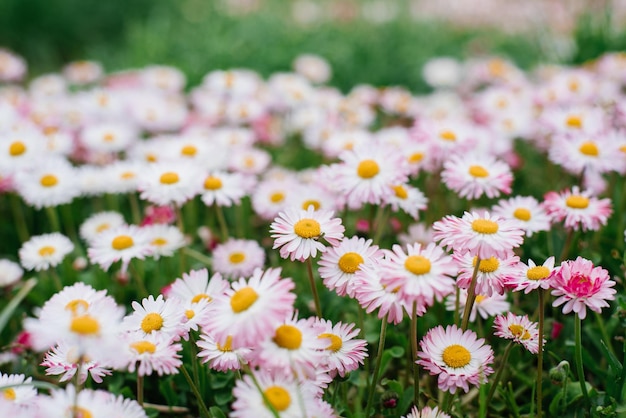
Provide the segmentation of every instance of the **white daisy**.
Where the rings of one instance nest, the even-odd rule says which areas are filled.
[[[23,275],[23,271],[19,264],[14,262],[7,259],[0,259],[0,287],[5,287],[10,286],[16,283],[21,279]]]
[[[175,226],[157,223],[145,226],[141,228],[147,233],[148,242],[152,251],[151,255],[157,259],[161,256],[172,256],[174,252],[186,245],[185,235]]]
[[[134,300],[132,303],[133,312],[125,317],[123,323],[125,330],[130,331],[140,331],[147,335],[153,333],[164,334],[172,338],[176,338],[185,332],[183,325],[186,319],[182,304],[176,298],[164,299],[163,295],[159,295],[156,299],[151,294],[148,298],[144,298],[140,304]]]
[[[82,239],[88,242],[94,241],[102,232],[125,225],[125,221],[123,216],[121,213],[113,211],[105,211],[93,214],[82,223],[79,229],[79,233]]]
[[[38,271],[45,270],[56,266],[62,262],[65,257],[74,250],[74,245],[70,239],[60,233],[56,232],[49,234],[45,234],[31,237],[31,239],[23,244],[19,251],[20,262],[25,269]]]
[[[213,251],[213,267],[215,271],[223,274],[227,277],[233,278],[246,277],[250,276],[256,268],[263,268],[265,261],[265,251],[256,240],[230,239],[225,242],[217,245]]]
[[[155,204],[163,206],[173,204],[180,206],[200,192],[202,189],[202,183],[204,179],[198,166],[194,164],[184,163],[158,163],[148,166],[145,172],[140,173],[138,184],[138,188],[141,192],[140,197]]]
[[[228,173],[221,171],[211,171],[204,179],[203,188],[201,196],[202,201],[208,206],[214,205],[228,207],[234,204],[239,205],[242,199],[252,188],[254,184],[252,179],[239,173]]]
[[[150,245],[148,234],[145,230],[134,225],[121,225],[121,226],[103,231],[91,242],[87,252],[91,262],[100,265],[102,269],[107,270],[115,262],[122,260],[122,265],[121,271],[126,272],[128,265],[133,258],[143,259],[153,251]]]
[[[77,181],[77,176],[75,170],[66,160],[58,158],[53,158],[42,161],[28,170],[18,172],[15,177],[16,190],[28,204],[38,209],[69,203],[81,193]]]

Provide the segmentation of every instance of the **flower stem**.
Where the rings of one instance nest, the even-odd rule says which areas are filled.
[[[581,325],[582,321],[578,314],[576,314],[575,319],[575,359],[577,372],[580,386],[586,408],[589,412],[591,405],[586,385],[583,368],[582,350],[581,333]]]
[[[536,387],[537,417],[542,418],[543,391],[542,393],[543,373],[543,340],[544,330],[545,308],[545,290],[540,288],[538,293],[539,301],[539,312],[538,329],[539,349],[537,355],[537,368]]]
[[[376,360],[375,367],[368,395],[365,412],[365,417],[370,417],[370,412],[372,404],[374,392],[375,392],[377,384],[380,371],[386,336],[387,322],[387,313],[382,319],[380,334],[379,339],[378,350]]]
[[[469,322],[470,315],[476,298],[475,290],[477,283],[477,277],[481,259],[477,256],[471,281],[467,296],[463,317],[461,327],[463,331],[467,330]]]
[[[61,232],[60,227],[60,223],[56,207],[52,206],[48,206],[47,208],[46,206],[46,212],[51,225],[52,232]]]
[[[19,196],[14,193],[11,196],[11,206],[16,227],[19,239],[23,242],[29,241],[29,234],[26,221],[24,210],[25,209],[22,205]]]
[[[197,261],[198,261],[205,265],[210,266],[212,265],[212,259],[209,257],[196,250],[192,249],[192,248],[188,246],[187,247],[183,247],[180,251],[184,252],[189,256]]]
[[[137,225],[141,224],[141,219],[142,221],[140,206],[138,197],[136,193],[132,192],[128,194],[129,196],[129,200],[130,204],[133,223]]]
[[[321,305],[313,272],[312,260],[310,256],[306,262],[309,280],[314,299],[316,314],[319,318],[323,318],[322,317]]]
[[[269,408],[271,412],[275,418],[280,418],[280,415],[271,402],[268,400],[264,390],[263,389],[256,378],[252,370],[247,365],[243,365],[244,370],[249,374],[255,386],[261,395],[264,401],[264,405]]]
[[[222,241],[223,242],[224,242],[228,239],[229,235],[228,227],[227,225],[222,207],[216,204],[214,204],[215,209],[219,226],[220,228],[220,233]]]
[[[182,210],[180,206],[176,205],[175,204],[175,208],[177,220],[177,224],[178,228],[183,235],[185,234],[184,227]],[[186,263],[185,252],[183,251],[179,251],[179,255],[180,263],[179,270],[182,272],[186,271]]]
[[[507,361],[510,352],[514,345],[511,341],[507,346],[503,355],[500,361],[500,365],[493,381],[487,397],[485,404],[488,406],[496,390]]]
[[[419,374],[419,367],[417,363],[418,358],[417,353],[418,349],[417,336],[417,302],[414,301],[412,308],[410,331],[411,352],[412,356],[413,379],[414,381],[414,405],[419,407],[420,401]]]
[[[144,376],[138,374],[136,383],[137,391],[137,401],[143,408],[144,400]]]
[[[200,411],[202,416],[206,418],[211,418],[211,415],[204,402],[202,396],[197,387],[194,383],[193,380],[183,364],[180,368],[181,371],[188,383],[191,388],[193,393],[197,400]]]

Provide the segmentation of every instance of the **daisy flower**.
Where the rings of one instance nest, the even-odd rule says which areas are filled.
[[[160,376],[167,374],[178,374],[178,368],[182,366],[181,355],[177,353],[183,349],[181,343],[174,343],[171,335],[155,333],[147,334],[140,331],[135,332],[126,332],[120,335],[121,340],[120,345],[125,348],[121,352],[116,360],[116,368],[122,370],[127,370],[132,373],[136,370],[138,376],[148,376],[155,372]]]
[[[598,230],[601,226],[606,225],[608,218],[612,213],[611,201],[606,198],[602,199],[592,196],[590,191],[586,190],[581,191],[578,186],[574,186],[571,190],[566,190],[559,193],[551,191],[545,194],[544,201],[544,206],[548,214],[557,222],[565,220],[565,227],[568,229],[577,229],[582,228],[583,231],[592,230]]]
[[[489,198],[499,197],[501,193],[509,194],[511,191],[511,186],[513,178],[510,168],[507,164],[496,160],[495,158],[489,155],[485,155],[469,154],[470,155],[455,155],[451,157],[444,162],[444,168],[441,174],[442,180],[448,188],[456,192],[460,197],[470,199],[477,199],[484,194]]]
[[[51,207],[69,203],[80,194],[80,189],[77,183],[77,176],[75,170],[66,160],[59,158],[52,158],[40,162],[27,170],[21,170],[16,173],[15,178],[15,188],[26,203],[38,209],[45,207]]]
[[[424,307],[430,306],[434,303],[435,299],[440,300],[454,291],[454,277],[458,271],[453,259],[433,242],[424,248],[418,243],[413,245],[407,245],[406,253],[400,245],[394,245],[391,251],[386,250],[384,259],[379,263],[379,273],[381,277],[381,284],[392,289],[397,292],[399,297],[404,298],[409,306],[415,303]]]
[[[122,265],[121,271],[126,272],[128,265],[133,258],[143,259],[152,253],[148,233],[143,229],[134,225],[123,225],[118,227],[104,230],[91,242],[87,252],[90,262],[100,265],[102,269],[106,271],[113,263],[122,260]]]
[[[296,287],[291,278],[280,278],[281,269],[269,269],[265,270],[257,269],[249,280],[242,278],[231,284],[231,288],[226,291],[225,295],[217,297],[211,305],[212,315],[208,318],[204,327],[209,333],[213,333],[217,341],[224,341],[231,335],[235,346],[253,346],[272,332],[274,325],[292,313],[295,296],[291,291]]]
[[[118,395],[110,394],[108,398],[107,407],[107,411],[110,417],[137,418],[148,418],[148,416],[141,405],[137,401],[122,397],[124,396]]]
[[[207,363],[210,368],[217,371],[226,372],[230,370],[240,370],[243,364],[247,364],[251,357],[252,349],[247,347],[233,347],[232,340],[232,336],[227,336],[221,343],[214,338],[209,334],[202,332],[200,338],[196,345],[202,350],[198,353],[198,357],[201,358],[203,363]]]
[[[265,220],[272,220],[282,211],[286,208],[286,204],[291,200],[290,197],[294,195],[300,184],[293,179],[268,179],[259,183],[256,188],[252,191],[251,198],[252,207],[255,213]]]
[[[101,172],[100,176],[107,180],[101,185],[104,192],[113,194],[122,193],[135,193],[137,190],[140,173],[144,172],[147,168],[147,164],[142,162],[125,160],[118,160],[104,167]]]
[[[151,251],[150,255],[157,259],[162,256],[171,256],[178,250],[186,245],[185,237],[178,227],[170,225],[156,223],[151,225],[143,226],[142,228],[146,233]]]
[[[313,183],[314,179],[312,182],[307,182],[297,189],[295,194],[291,195],[289,198],[289,206],[294,206],[306,210],[310,205],[316,210],[337,210],[337,197],[325,187],[321,185]]]
[[[203,177],[198,166],[193,164],[178,162],[170,163],[157,163],[149,165],[145,171],[139,174],[138,185],[141,199],[147,200],[155,204],[163,206],[173,204],[181,206],[196,195],[201,192]]]
[[[360,329],[354,328],[355,324],[344,324],[340,322],[333,325],[331,322],[322,318],[311,318],[312,324],[318,339],[328,341],[323,351],[324,357],[323,363],[326,364],[332,375],[337,374],[343,377],[348,373],[359,368],[364,362],[364,358],[368,356],[367,349],[367,341],[356,338],[360,333]]]
[[[169,287],[167,291],[166,297],[179,299],[184,304],[191,304],[199,302],[201,300],[205,300],[210,303],[215,299],[223,295],[229,287],[229,283],[223,279],[220,273],[216,273],[209,279],[207,268],[199,270],[193,270],[188,273],[183,273],[182,277],[175,280]]]
[[[232,278],[247,277],[251,275],[255,269],[264,267],[266,255],[264,250],[257,241],[253,240],[235,239],[230,239],[217,245],[213,250],[213,267],[215,271],[223,274],[224,276]]]
[[[456,252],[468,252],[473,256],[477,256],[482,259],[494,256],[504,258],[514,248],[522,245],[524,232],[520,227],[518,222],[504,219],[486,212],[481,215],[477,212],[465,212],[462,218],[449,215],[433,224],[434,234],[434,241],[440,241],[441,245]]]
[[[422,192],[417,188],[405,183],[405,184],[390,185],[394,193],[386,198],[385,202],[391,206],[393,212],[399,211],[400,209],[411,216],[412,218],[417,220],[419,218],[418,211],[426,209],[428,200]]]
[[[607,301],[615,299],[616,290],[612,288],[617,283],[610,279],[607,271],[599,266],[595,266],[591,261],[581,257],[573,261],[566,261],[553,271],[551,277],[552,295],[558,297],[553,303],[554,308],[563,304],[563,313],[567,314],[573,311],[583,320],[586,316],[586,307],[599,314],[602,308],[610,306]]]
[[[55,267],[61,263],[66,256],[74,250],[74,245],[71,240],[64,235],[57,232],[40,235],[32,237],[22,245],[19,251],[20,262],[25,269],[40,271]]]
[[[81,143],[92,151],[106,153],[114,153],[126,150],[138,137],[137,129],[133,125],[126,122],[100,122],[98,123],[93,123],[84,127],[80,135]]]
[[[427,406],[420,410],[414,405],[413,407],[408,415],[401,417],[404,418],[452,418],[444,412],[439,410],[437,406],[433,408]]]
[[[185,313],[181,305],[178,300],[174,298],[165,300],[162,294],[155,299],[151,294],[150,296],[142,300],[141,304],[135,301],[132,302],[133,313],[125,317],[123,321],[124,329],[128,331],[141,331],[144,335],[155,334],[163,334],[168,336],[168,338],[175,338],[185,333],[182,325],[185,321]]]
[[[238,147],[235,153],[234,151],[229,161],[229,169],[247,175],[259,175],[271,164],[271,156],[267,151],[251,147]]]
[[[92,378],[96,383],[102,383],[102,376],[111,375],[111,371],[99,363],[85,357],[81,358],[79,354],[79,347],[70,345],[64,341],[60,341],[56,346],[46,353],[44,360],[40,365],[46,367],[46,375],[62,375],[58,382],[63,382],[72,380],[77,372],[79,372],[78,383],[82,385],[90,374]]]
[[[205,177],[201,194],[201,198],[205,205],[210,206],[214,204],[218,206],[229,207],[234,204],[239,205],[242,198],[246,195],[253,185],[251,178],[239,173],[228,173],[221,171],[213,171]]]
[[[490,346],[485,344],[485,339],[478,339],[475,333],[470,330],[463,331],[455,325],[445,327],[439,326],[430,330],[420,342],[421,351],[417,352],[420,359],[416,362],[423,366],[432,375],[438,375],[438,389],[454,394],[457,389],[463,389],[467,394],[470,384],[477,386],[487,382],[487,375],[494,373],[490,365],[494,359],[493,351]]]
[[[406,233],[402,233],[398,234],[397,238],[400,244],[405,246],[411,244],[420,243],[424,247],[433,241],[433,232],[432,228],[422,223],[416,223],[409,225]]]
[[[503,258],[493,256],[488,258],[481,259],[479,263],[476,278],[476,284],[475,293],[490,296],[494,294],[505,294],[505,286],[507,282],[520,275],[519,257],[513,254],[509,254]],[[463,289],[469,289],[478,258],[465,253],[461,255],[456,253],[452,255],[459,267],[459,275],[457,279],[457,285]]]
[[[27,405],[29,402],[33,402],[37,396],[37,392],[34,386],[30,385],[32,381],[31,377],[26,378],[24,374],[5,374],[0,372],[0,388],[4,388],[0,392],[5,400],[19,404]]]
[[[0,166],[7,169],[12,172],[21,169],[26,169],[32,166],[35,161],[40,161],[44,153],[45,138],[40,134],[35,131],[20,134],[22,135],[4,133],[0,133]]]
[[[37,401],[40,411],[45,411],[46,418],[64,418],[76,416],[94,418],[105,418],[111,416],[108,407],[108,396],[103,396],[103,391],[96,391],[89,389],[83,389],[77,392],[73,384],[69,384],[63,389],[56,389],[51,392],[49,396],[39,396]]]
[[[527,265],[520,263],[521,275],[513,276],[504,283],[509,287],[512,287],[514,291],[519,291],[524,290],[524,293],[527,294],[534,290],[541,288],[545,290],[551,288],[551,276],[554,269],[555,261],[555,256],[551,256],[544,261],[543,265],[538,266],[532,259],[529,259]]]
[[[614,135],[608,134],[600,134],[590,135],[582,133],[578,133],[565,136],[561,135],[553,137],[550,146],[549,153],[549,157],[551,161],[563,167],[569,172],[575,174],[580,174],[585,171],[593,171],[597,173],[605,173],[611,171],[615,171],[620,168],[621,160],[617,146],[615,146]]]
[[[340,218],[332,218],[333,211],[316,211],[310,205],[307,210],[288,208],[281,212],[270,226],[271,237],[275,239],[273,249],[280,248],[280,255],[283,259],[289,257],[292,261],[296,260],[303,261],[311,257],[315,257],[318,251],[323,253],[326,249],[325,245],[319,241],[322,237],[331,245],[337,245],[343,237],[344,228]]]
[[[501,294],[495,293],[491,296],[477,294],[470,314],[469,321],[474,322],[478,314],[485,320],[491,317],[509,311],[510,307],[510,303],[506,300],[507,298],[506,294]],[[459,300],[458,306],[460,316],[464,312],[468,294],[467,290],[460,288],[458,296]],[[456,308],[456,295],[451,295],[446,298],[445,303],[446,309],[453,312]]]
[[[371,239],[367,240],[357,236],[348,239],[344,238],[338,245],[330,247],[322,255],[319,262],[319,272],[324,284],[329,290],[333,290],[340,296],[348,295],[353,298],[359,281],[358,277],[361,266],[365,264],[376,263],[382,259],[383,253],[378,246],[373,244]]]
[[[98,235],[104,231],[118,227],[126,224],[123,216],[121,213],[113,211],[106,211],[93,214],[86,219],[80,226],[79,231],[81,238],[88,242],[92,242]]]
[[[18,282],[23,276],[23,271],[19,264],[14,262],[7,259],[0,259],[0,287],[7,287],[12,285]]]
[[[538,324],[529,320],[527,315],[520,316],[509,312],[505,315],[500,315],[495,318],[494,323],[495,335],[502,338],[513,340],[515,343],[520,344],[531,353],[536,354],[539,350],[539,339]]]
[[[519,221],[526,233],[527,238],[537,232],[550,230],[551,224],[551,218],[547,213],[543,207],[534,197],[526,196],[516,196],[505,200],[500,200],[492,209],[492,214],[505,218]]]

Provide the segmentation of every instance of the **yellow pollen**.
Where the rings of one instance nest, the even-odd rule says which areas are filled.
[[[280,325],[276,330],[273,340],[279,347],[284,348],[291,350],[297,349],[301,346],[302,340],[302,333],[297,327],[290,325]]]
[[[190,320],[195,316],[195,312],[193,310],[189,309],[185,311],[185,314],[188,320]]]
[[[179,181],[179,177],[177,173],[171,172],[166,172],[160,176],[160,183],[165,184],[172,185],[170,184],[175,184]]]
[[[475,303],[480,303],[487,298],[485,297],[487,296],[481,295],[476,295],[475,299]]]
[[[412,163],[418,163],[422,161],[424,157],[424,153],[420,152],[416,152],[416,153],[411,154],[408,159],[409,162]]]
[[[529,268],[526,273],[527,278],[534,281],[546,279],[550,275],[550,271],[547,267],[541,266],[534,266],[536,267]]]
[[[299,236],[306,239],[315,238],[319,237],[321,233],[321,228],[320,224],[316,220],[308,218],[303,218],[297,222],[294,226],[294,232]]]
[[[56,251],[54,247],[50,246],[43,246],[45,247],[41,247],[38,252],[40,256],[44,257],[53,255],[55,252]]]
[[[503,77],[506,73],[506,66],[504,62],[499,59],[495,59],[488,62],[488,69],[491,75],[495,76],[496,77]]]
[[[209,295],[204,293],[201,293],[196,295],[192,298],[191,303],[198,303],[200,300],[205,299],[207,299],[209,303],[212,299]]]
[[[576,209],[584,209],[588,207],[589,203],[589,199],[583,196],[579,195],[571,195],[573,196],[569,196],[566,200],[566,205],[571,208]]]
[[[99,330],[100,326],[98,321],[93,317],[89,315],[81,315],[83,316],[78,316],[72,319],[70,326],[70,330],[75,333],[83,335],[97,334]]]
[[[276,411],[280,412],[284,411],[288,409],[291,403],[291,398],[287,390],[281,387],[277,386],[269,386],[263,393],[266,400]]]
[[[619,147],[619,151],[623,153],[626,153],[626,145],[624,146]]]
[[[378,174],[380,170],[378,163],[375,160],[369,159],[360,162],[357,168],[357,172],[358,176],[364,179],[368,179],[372,178]]]
[[[5,399],[10,401],[14,401],[16,398],[16,393],[14,389],[13,388],[9,388],[3,391],[4,400]]]
[[[517,338],[521,339],[526,340],[530,339],[530,334],[522,325],[518,324],[511,324],[508,328],[511,333]]]
[[[247,168],[253,168],[255,164],[255,159],[252,157],[246,157],[244,160],[244,166]]]
[[[151,333],[151,332],[160,330],[163,325],[163,318],[160,314],[155,312],[151,312],[144,317],[141,322],[141,329],[147,334]]]
[[[92,413],[88,410],[84,408],[75,406],[68,408],[67,413],[66,411],[66,416],[70,416],[76,418],[93,418],[93,417]]]
[[[253,288],[249,287],[243,287],[234,293],[230,300],[230,304],[232,309],[235,313],[239,313],[244,311],[248,309],[255,303],[259,296],[257,292]]]
[[[460,368],[465,366],[470,363],[471,359],[471,354],[466,348],[458,344],[454,344],[449,346],[444,350],[442,354],[442,358],[446,365],[453,368]]]
[[[9,150],[9,154],[14,157],[19,156],[25,153],[27,148],[26,147],[24,143],[20,141],[15,141],[10,145]]]
[[[501,98],[496,102],[496,106],[501,109],[508,107],[508,102],[505,98]]]
[[[405,269],[414,274],[419,275],[425,274],[430,272],[431,268],[431,263],[429,259],[420,255],[412,255],[407,257],[404,264]]]
[[[491,258],[483,259],[480,261],[479,270],[483,273],[489,273],[493,272],[497,270],[499,266],[499,262],[497,258],[493,257],[489,257]],[[476,257],[474,257],[473,264],[474,267],[476,262]]]
[[[231,253],[229,257],[229,261],[234,264],[238,264],[244,261],[245,259],[245,254],[241,252],[233,252],[235,253]]]
[[[148,153],[145,157],[147,162],[156,162],[158,159],[156,155],[152,153]]]
[[[232,336],[230,335],[228,336],[227,336],[225,344],[222,346],[218,341],[217,344],[217,349],[223,352],[231,352],[232,350]]]
[[[210,176],[205,179],[204,184],[204,188],[207,190],[218,190],[222,188],[222,182],[220,178],[212,176]]]
[[[285,197],[284,193],[280,192],[276,192],[272,194],[271,193],[270,200],[273,203],[278,203],[282,202],[285,198]]]
[[[360,270],[360,264],[364,262],[363,257],[359,254],[355,252],[348,252],[343,254],[338,261],[338,265],[341,271],[351,274],[356,272],[356,271]]]
[[[134,244],[133,238],[127,235],[119,235],[113,239],[111,244],[113,249],[120,251],[132,247]]]
[[[151,245],[156,246],[161,246],[166,245],[168,241],[166,239],[162,238],[155,238],[151,243]]]
[[[151,354],[155,353],[156,349],[156,345],[148,341],[142,340],[144,341],[138,341],[130,344],[130,347],[135,350],[138,354],[150,353]]]
[[[330,345],[326,347],[326,350],[337,352],[342,348],[343,342],[342,344],[342,339],[338,336],[334,334],[330,333],[323,333],[318,336],[318,338],[329,338],[331,341]]]
[[[470,165],[468,172],[471,176],[479,178],[483,178],[488,177],[489,173],[484,167],[477,165],[472,165],[471,167]]]
[[[472,229],[476,232],[482,234],[494,234],[498,232],[499,227],[496,222],[485,219],[477,219],[472,222]]]
[[[313,209],[316,211],[320,209],[321,205],[319,201],[315,200],[306,200],[302,205],[302,209],[307,210],[309,206],[313,206]]]
[[[407,190],[401,185],[396,185],[398,186],[392,186],[393,191],[394,190],[396,197],[400,198],[401,199],[406,199],[408,196]]]
[[[114,135],[110,133],[106,133],[103,137],[103,140],[106,142],[113,142],[115,138],[115,136]]]
[[[577,129],[581,129],[583,124],[582,118],[580,116],[574,115],[570,115],[566,120],[566,125],[571,128]]]
[[[134,178],[135,178],[135,173],[128,171],[121,173],[120,178],[123,180],[130,180]]]
[[[40,180],[40,184],[44,187],[53,187],[57,185],[58,181],[57,177],[51,174],[47,174],[43,176],[42,176]]]
[[[589,156],[594,156],[594,157],[599,155],[599,150],[597,146],[594,142],[590,141],[588,141],[584,143],[579,147],[579,151],[583,154]]]
[[[191,145],[185,145],[181,150],[181,155],[188,157],[192,157],[196,155],[197,152],[197,148],[195,146]]]
[[[110,228],[110,225],[108,223],[104,223],[99,225],[98,225],[96,229],[95,228],[96,232],[100,233]]]
[[[575,92],[579,91],[580,85],[577,79],[571,79],[568,86],[570,91]]]
[[[71,311],[74,315],[80,312],[86,312],[89,307],[89,303],[83,299],[76,299],[69,301],[65,306],[65,310],[67,310]]]
[[[529,210],[525,208],[518,208],[514,211],[513,216],[516,218],[523,221],[528,221],[530,220],[532,216],[530,210]]]
[[[440,139],[447,141],[453,142],[457,140],[457,138],[456,134],[452,131],[448,130],[443,130],[445,131],[441,131],[439,134]]]

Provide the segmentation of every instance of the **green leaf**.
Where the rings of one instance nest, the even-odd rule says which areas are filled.
[[[172,378],[168,378],[159,381],[159,391],[165,398],[168,406],[176,405],[178,397],[176,393],[172,384]]]
[[[214,398],[217,405],[225,405],[232,401],[233,397],[232,392],[228,391],[224,392],[215,392],[214,394]]]
[[[28,294],[34,287],[37,283],[37,279],[31,278],[25,282],[19,291],[7,305],[0,314],[0,333],[1,333],[16,309],[20,303]]]
[[[226,416],[222,410],[219,407],[215,406],[214,406],[209,408],[209,411],[212,417],[217,418],[226,418]]]
[[[621,375],[623,366],[619,360],[611,353],[606,344],[603,340],[600,340],[600,346],[604,356],[608,361],[610,366],[614,370],[617,375]]]

